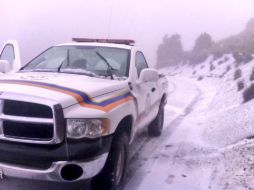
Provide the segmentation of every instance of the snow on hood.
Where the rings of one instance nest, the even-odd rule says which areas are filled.
[[[65,88],[72,89],[85,93],[92,98],[96,98],[103,95],[108,94],[122,90],[127,89],[127,81],[114,80],[108,79],[104,79],[75,74],[55,73],[31,72],[26,73],[15,73],[7,74],[0,76],[0,89],[1,92],[9,92],[18,93],[26,95],[30,95],[42,97],[49,98],[58,102],[65,108],[78,102],[72,96],[59,92],[54,91],[50,89],[41,88],[37,86],[29,85],[25,84],[15,83],[15,81],[22,82],[42,83],[46,85],[54,85]],[[5,80],[11,81],[11,83],[1,83],[1,82]]]

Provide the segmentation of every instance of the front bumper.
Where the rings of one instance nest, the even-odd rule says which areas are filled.
[[[83,161],[62,161],[54,162],[51,166],[51,167],[45,170],[41,169],[27,168],[14,165],[0,163],[0,178],[3,179],[6,177],[10,177],[26,179],[38,180],[47,181],[62,182],[66,182],[66,180],[62,178],[61,173],[62,168],[67,165],[74,164],[81,167],[83,170],[83,174],[77,179],[71,181],[78,181],[92,178],[93,177],[99,173],[104,166],[107,159],[108,153],[105,153],[101,155],[93,159],[94,160],[87,161],[81,162]]]
[[[93,177],[101,171],[106,161],[108,153],[110,150],[112,139],[112,135],[90,140],[82,139],[75,141],[67,140],[60,144],[52,145],[24,144],[26,143],[0,141],[0,177],[11,177],[18,178],[60,182],[65,181],[79,181]],[[61,174],[63,168],[72,164],[82,170],[82,175],[72,180],[64,179]]]

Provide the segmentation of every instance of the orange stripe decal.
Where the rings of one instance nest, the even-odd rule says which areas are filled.
[[[68,95],[72,97],[78,102],[80,106],[88,108],[100,110],[106,112],[108,112],[118,106],[134,99],[130,92],[127,92],[123,94],[107,99],[101,102],[97,102],[93,101],[91,97],[85,93],[74,89],[64,87],[46,83],[30,81],[16,80],[0,80],[0,83],[12,84],[28,86],[36,87],[45,89],[62,93]]]

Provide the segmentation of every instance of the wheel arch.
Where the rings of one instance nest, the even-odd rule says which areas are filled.
[[[116,135],[122,132],[126,132],[128,136],[129,140],[130,140],[132,134],[133,124],[133,117],[132,115],[128,115],[126,116],[122,119],[121,120],[117,126],[116,131],[115,129],[115,133]]]
[[[167,103],[167,94],[165,92],[162,96],[160,105],[164,105],[164,107]]]

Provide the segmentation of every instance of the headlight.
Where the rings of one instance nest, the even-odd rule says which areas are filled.
[[[106,135],[109,133],[109,120],[107,119],[67,119],[67,137],[70,138],[78,139],[81,138],[94,138]]]

